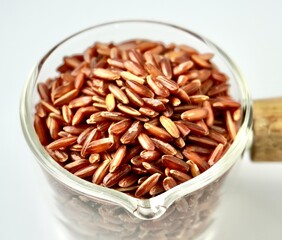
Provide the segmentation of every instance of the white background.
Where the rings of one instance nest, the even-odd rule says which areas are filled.
[[[188,28],[204,35],[212,40],[224,49],[235,61],[243,73],[251,90],[254,99],[275,96],[282,96],[282,1],[269,0],[265,1],[260,0],[248,1],[244,0],[228,1],[188,1],[155,1],[151,0],[131,1],[83,0],[79,1],[69,0],[62,1],[56,0],[41,1],[37,0],[26,1],[0,0],[0,108],[0,149],[1,153],[0,170],[0,240],[51,240],[57,240],[50,215],[45,206],[44,202],[39,195],[36,177],[34,173],[33,164],[29,161],[31,154],[22,135],[19,118],[19,98],[25,81],[32,67],[48,49],[67,36],[81,29],[103,22],[120,19],[152,19],[173,23]],[[228,178],[222,204],[219,210],[218,234],[215,239],[232,240],[263,240],[267,239],[274,240],[282,239],[282,163],[252,163],[247,153],[244,158]]]

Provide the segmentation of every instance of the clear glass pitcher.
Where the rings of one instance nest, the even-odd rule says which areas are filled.
[[[24,89],[21,101],[21,119],[22,127],[26,140],[38,163],[39,182],[47,202],[51,205],[56,220],[60,222],[59,229],[66,239],[90,240],[109,239],[207,239],[212,235],[212,224],[215,219],[215,212],[224,178],[231,168],[242,156],[252,132],[252,106],[250,97],[246,84],[234,63],[222,50],[209,40],[189,30],[168,24],[151,21],[117,21],[92,27],[72,35],[57,45],[47,53],[33,69]],[[183,183],[164,193],[146,200],[138,199],[117,191],[93,184],[77,177],[63,168],[51,158],[40,143],[33,127],[33,121],[35,105],[39,100],[36,88],[37,83],[45,80],[49,77],[55,75],[57,66],[61,63],[64,56],[80,53],[95,42],[119,42],[130,39],[141,39],[139,38],[160,41],[168,44],[173,43],[182,44],[186,43],[201,52],[210,52],[214,54],[213,62],[230,77],[231,90],[230,94],[241,103],[243,112],[242,117],[242,124],[233,144],[219,162],[203,173],[187,182]]]

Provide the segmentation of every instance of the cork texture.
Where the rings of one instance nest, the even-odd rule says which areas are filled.
[[[253,105],[254,111],[254,139],[252,149],[252,161],[282,161],[282,98],[274,98],[272,99],[256,100]]]

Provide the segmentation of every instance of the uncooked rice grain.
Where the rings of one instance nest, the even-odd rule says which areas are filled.
[[[170,189],[201,174],[218,162],[228,149],[234,140],[241,123],[242,112],[241,105],[229,95],[229,87],[228,76],[213,63],[213,53],[200,53],[190,46],[173,44],[166,45],[162,43],[137,39],[115,44],[97,43],[86,49],[84,53],[65,57],[61,66],[57,68],[59,74],[36,85],[41,100],[35,105],[34,128],[41,143],[52,158],[63,167],[75,175],[93,183],[114,189],[139,198],[150,198]]]

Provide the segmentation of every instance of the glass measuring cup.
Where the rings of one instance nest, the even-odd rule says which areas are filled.
[[[99,25],[82,31],[69,37],[50,50],[34,68],[28,80],[21,99],[21,118],[23,131],[28,144],[40,166],[38,178],[49,204],[53,207],[53,212],[60,223],[60,229],[66,239],[187,239],[206,238],[211,235],[212,231],[210,226],[214,219],[214,214],[220,195],[220,191],[224,177],[235,163],[239,160],[247,144],[248,138],[251,133],[252,121],[252,111],[250,97],[245,83],[233,62],[224,52],[209,40],[197,34],[185,29],[171,25],[152,21],[120,21]],[[81,52],[96,41],[101,42],[119,42],[130,39],[140,39],[140,38],[171,43],[181,44],[186,43],[200,52],[209,52],[214,53],[213,62],[225,73],[230,77],[231,95],[242,104],[243,117],[240,129],[232,145],[219,162],[202,174],[166,192],[147,200],[137,199],[120,192],[93,184],[78,178],[61,167],[51,158],[39,142],[33,127],[33,118],[35,106],[39,99],[36,89],[37,82],[44,81],[49,77],[55,75],[55,70],[65,56]]]

